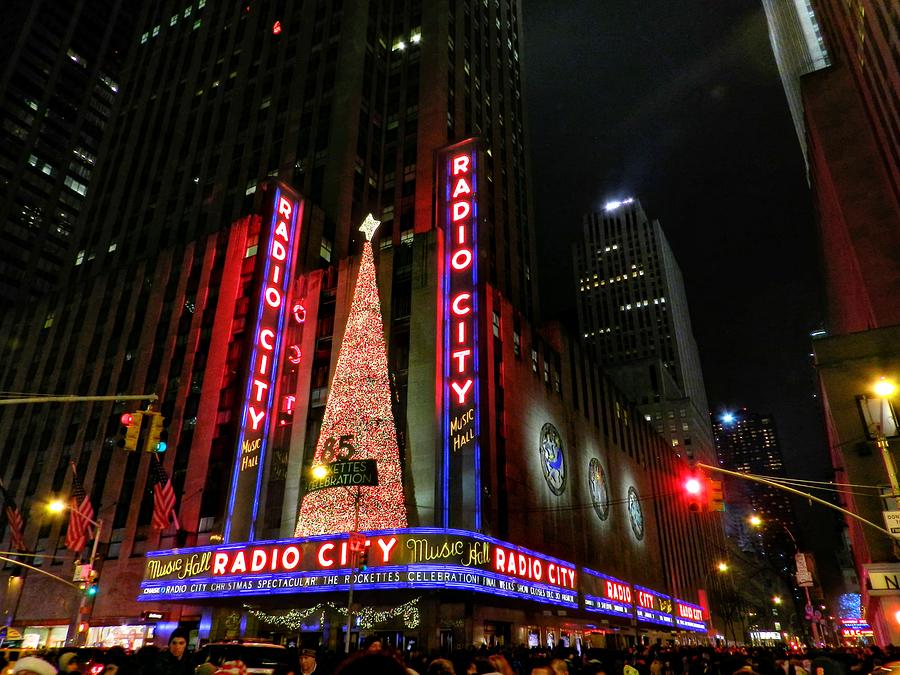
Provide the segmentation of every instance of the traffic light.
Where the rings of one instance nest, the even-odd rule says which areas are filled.
[[[95,580],[88,582],[87,586],[85,590],[86,597],[92,598],[97,595],[98,589],[98,582]]]
[[[708,504],[708,510],[714,512],[723,512],[726,510],[724,498],[723,483],[719,480],[713,480],[711,478],[708,482],[708,493],[709,497]]]
[[[366,572],[369,566],[368,562],[369,556],[369,549],[365,548],[360,554],[359,567],[360,572]]]
[[[147,452],[158,453],[165,452],[167,448],[167,441],[168,433],[165,427],[165,420],[161,413],[155,412],[147,413],[151,416],[150,425],[144,447]]]
[[[698,512],[702,510],[705,505],[704,482],[702,478],[695,474],[691,474],[684,482],[684,489],[686,494],[688,510],[692,512]]]
[[[140,435],[143,417],[143,413],[136,411],[123,413],[120,417],[120,428],[117,437],[116,445],[121,448],[131,451],[136,451]]]

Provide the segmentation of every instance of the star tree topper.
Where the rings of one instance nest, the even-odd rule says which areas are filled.
[[[365,234],[367,241],[371,241],[375,231],[381,223],[381,221],[375,219],[371,213],[369,213],[358,230]]]

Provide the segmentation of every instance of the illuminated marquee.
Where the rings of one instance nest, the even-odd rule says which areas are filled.
[[[155,601],[242,595],[348,590],[351,578],[356,589],[435,588],[455,588],[530,600],[573,608],[578,608],[576,567],[570,563],[472,532],[423,528],[366,532],[365,546],[369,552],[369,569],[364,573],[352,573],[348,535],[325,535],[299,539],[213,546],[149,553],[147,557],[139,600]]]
[[[268,184],[271,196],[268,206],[271,213],[264,217],[261,224],[251,296],[254,300],[255,315],[247,365],[245,391],[241,409],[239,431],[224,533],[226,541],[252,540],[258,509],[267,442],[282,350],[282,337],[294,269],[298,223],[303,215],[300,198],[280,184]]]
[[[704,619],[704,611],[702,607],[677,599],[674,600],[675,608],[674,616],[676,628],[698,632],[706,632],[707,628]]]
[[[475,517],[471,524],[476,530],[481,528],[480,458],[479,453],[479,352],[478,347],[479,311],[477,181],[477,147],[475,141],[466,141],[441,152],[439,156],[439,210],[444,231],[443,296],[443,489],[444,525],[450,526],[450,513],[473,512]]]
[[[596,571],[584,568],[584,601],[586,610],[610,615],[630,618],[633,614],[633,597],[631,585],[623,581]]]
[[[636,600],[636,611],[638,621],[647,622],[672,627],[674,623],[674,619],[672,615],[673,605],[671,597],[641,586],[634,585],[634,596]]]
[[[868,622],[862,619],[841,619],[841,634],[843,638],[874,637],[874,632]]]

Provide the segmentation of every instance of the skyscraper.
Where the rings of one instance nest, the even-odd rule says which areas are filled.
[[[0,260],[0,308],[39,297],[58,285],[61,273],[70,266],[77,221],[82,212],[88,191],[96,185],[93,178],[100,141],[113,114],[119,89],[119,71],[134,25],[133,9],[121,0],[90,0],[69,6],[49,1],[11,1],[4,6],[4,18],[0,32],[0,55],[3,65],[0,74],[0,115],[3,119],[0,135],[0,246],[5,253]]]
[[[649,219],[637,199],[609,202],[602,212],[585,216],[582,240],[573,247],[578,290],[577,301],[580,330],[588,348],[639,406],[651,424],[675,446],[681,446],[689,456],[712,460],[713,447],[708,415],[708,407],[699,354],[692,331],[687,300],[680,268],[658,221]]]
[[[863,401],[873,398],[872,384],[881,377],[896,378],[900,370],[893,345],[900,322],[900,310],[895,300],[900,289],[900,271],[893,253],[900,244],[900,101],[900,64],[898,60],[898,17],[896,4],[869,0],[812,0],[804,6],[786,2],[776,3],[782,12],[768,11],[773,48],[777,54],[787,48],[785,35],[774,19],[792,8],[800,21],[806,15],[818,28],[830,64],[798,78],[806,130],[805,144],[820,236],[828,315],[827,328],[813,343],[832,461],[837,481],[858,484],[887,483],[888,470],[872,450],[872,427],[863,420]],[[894,619],[900,607],[900,594],[885,586],[883,573],[896,574],[900,569],[891,566],[894,556],[883,534],[848,517],[846,539],[850,544],[868,618],[881,644],[900,640],[900,627]],[[852,510],[872,521],[880,521],[880,512],[891,507],[847,493],[841,497]]]
[[[237,6],[199,1],[146,4],[123,77],[120,113],[105,139],[66,286],[59,296],[1,318],[0,381],[6,391],[157,394],[170,436],[163,466],[171,478],[181,530],[154,530],[148,453],[121,451],[113,442],[125,404],[7,407],[0,418],[6,483],[19,503],[38,502],[47,490],[67,492],[70,459],[83,477],[108,542],[89,639],[102,639],[102,627],[132,623],[143,640],[142,608],[172,607],[171,617],[205,637],[266,630],[281,640],[287,607],[303,606],[304,620],[294,628],[335,648],[347,617],[320,613],[355,584],[387,629],[429,648],[481,642],[588,643],[597,614],[625,629],[636,612],[636,584],[645,589],[642,624],[703,632],[710,613],[700,605],[713,546],[672,493],[684,461],[650,430],[625,397],[560,327],[538,325],[520,71],[521,11],[518,2],[247,3]],[[366,381],[393,410],[407,528],[363,533],[373,570],[361,575],[348,566],[349,532],[294,538],[297,515],[324,424],[336,429],[347,380],[335,376],[340,346],[348,348],[347,364],[366,356],[350,318],[357,283],[378,284],[389,375]],[[48,593],[28,592],[46,581],[28,577],[15,623],[72,615]],[[26,524],[27,543],[48,556],[61,549],[61,526],[37,513]],[[358,228],[369,210],[383,221],[369,250]],[[373,626],[350,622],[354,641]],[[323,418],[326,401],[335,409],[335,424]],[[281,596],[272,607],[261,607],[260,596]],[[203,603],[213,596],[227,599],[228,608]]]

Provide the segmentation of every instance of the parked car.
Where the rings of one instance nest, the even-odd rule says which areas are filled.
[[[268,642],[243,639],[232,641],[209,643],[200,648],[194,656],[196,665],[208,662],[218,665],[230,660],[240,660],[247,666],[247,673],[258,675],[271,675],[283,667],[292,667],[299,673],[299,664],[294,650],[289,650],[283,646]]]

